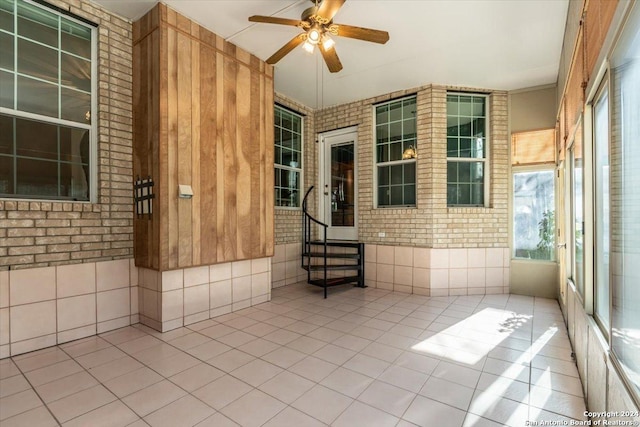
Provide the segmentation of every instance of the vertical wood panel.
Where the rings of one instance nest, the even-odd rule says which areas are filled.
[[[200,112],[201,101],[200,48],[198,40],[191,40],[191,61],[192,83],[191,94],[192,94],[191,135],[192,139],[191,156],[191,183],[193,190],[194,196],[191,201],[191,208],[192,264],[197,265],[202,263],[201,256],[201,202],[203,195],[201,191],[200,157],[201,155],[201,133]],[[194,25],[193,33],[197,34],[197,26]]]
[[[259,212],[252,212],[251,205],[253,191],[251,185],[251,109],[251,74],[249,69],[242,65],[237,65],[236,92],[237,132],[236,139],[237,177],[236,181],[237,207],[237,258],[250,258],[252,254],[251,247],[252,235],[251,218],[252,214],[259,214]]]
[[[216,72],[216,54],[214,49],[201,44],[201,54],[200,69],[201,87],[200,92],[201,114],[200,118],[201,128],[200,155],[200,169],[201,173],[200,186],[201,203],[200,208],[201,243],[202,263],[207,264],[217,263],[217,152],[216,102],[218,90]]]
[[[224,143],[225,139],[224,126],[224,57],[221,53],[217,53],[216,58],[216,81],[217,87],[216,100],[217,98],[215,115],[216,117],[216,144],[217,160],[216,164],[217,200],[217,221],[216,225],[217,233],[217,244],[216,257],[218,262],[225,261],[225,246],[226,241],[225,234],[226,211],[225,206],[225,160]]]
[[[167,183],[165,186],[166,196],[168,200],[168,207],[166,212],[167,224],[165,238],[168,242],[168,247],[166,252],[168,257],[168,263],[165,268],[171,269],[178,267],[178,262],[179,258],[177,234],[172,231],[178,229],[178,201],[176,197],[178,174],[178,156],[177,154],[178,140],[178,73],[177,41],[178,35],[176,31],[170,28],[168,32],[167,63],[168,72],[167,85],[167,103],[168,111],[167,115],[168,129],[168,136],[166,144],[162,144],[167,146],[167,163],[164,169]]]
[[[236,93],[237,63],[225,56],[224,63],[223,89],[224,93],[223,114],[223,137],[224,165],[223,172],[225,177],[224,196],[225,219],[224,226],[224,248],[223,261],[230,261],[238,259],[237,236],[237,204],[236,181],[238,175],[236,145],[237,141],[237,122]]]
[[[265,97],[265,101],[262,107],[265,109],[265,117],[264,124],[265,128],[263,133],[266,137],[265,144],[265,162],[266,167],[264,174],[268,191],[265,191],[266,202],[265,217],[265,228],[266,250],[264,256],[273,256],[274,252],[275,237],[274,234],[275,229],[274,216],[274,192],[273,188],[274,184],[274,122],[274,82],[272,78],[265,79],[266,86],[264,89]],[[268,76],[272,72],[273,67],[269,65],[264,65]]]
[[[249,114],[251,118],[250,139],[251,147],[250,154],[250,169],[251,179],[250,183],[251,191],[251,222],[250,231],[251,235],[250,244],[250,257],[256,257],[260,255],[263,238],[260,227],[260,223],[261,219],[264,215],[261,201],[264,197],[261,185],[261,165],[262,143],[260,135],[260,115],[261,111],[260,106],[261,99],[260,86],[260,75],[252,69],[250,79],[251,94],[250,103],[250,110]]]

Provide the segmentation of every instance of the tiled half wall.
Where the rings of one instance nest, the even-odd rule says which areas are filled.
[[[248,260],[160,272],[139,267],[139,300],[140,322],[162,332],[166,331],[252,306],[270,300],[271,296],[271,257]]]
[[[6,271],[0,271],[0,358],[7,357],[63,343],[132,324],[138,322],[138,272],[131,258],[118,260]]]
[[[365,249],[365,279],[367,286],[407,293],[411,293],[432,296],[498,294],[509,293],[510,259],[510,248],[468,248],[440,249],[366,244]],[[300,266],[300,243],[276,245],[273,261],[273,288],[307,280],[306,273]]]

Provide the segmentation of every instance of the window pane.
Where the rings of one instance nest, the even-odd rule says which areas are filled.
[[[7,195],[14,195],[14,174],[13,165],[14,159],[11,157],[0,155],[0,194]]]
[[[16,154],[19,156],[53,160],[58,160],[58,126],[29,120],[20,119],[16,119]]]
[[[379,186],[378,191],[378,205],[381,206],[386,206],[390,205],[390,188],[387,186]]]
[[[14,18],[13,13],[15,5],[14,0],[0,0],[0,29],[2,29],[10,32],[14,32]]]
[[[18,65],[17,69],[20,73],[40,79],[47,80],[51,82],[58,82],[58,51],[49,47],[44,46],[22,39],[18,39]]]
[[[554,187],[554,170],[531,172],[515,173],[513,178],[514,192],[513,210],[514,218],[514,241],[513,245],[515,258],[519,258],[555,261],[555,232]]]
[[[77,122],[83,122],[89,124],[91,121],[86,119],[90,117],[91,103],[91,94],[81,92],[74,90],[65,88],[61,88],[61,118]]]
[[[13,145],[14,123],[14,119],[10,117],[4,115],[0,115],[0,154],[13,154]]]
[[[61,55],[61,83],[62,85],[77,89],[87,92],[91,92],[91,63],[92,62],[63,53]]]
[[[58,15],[51,12],[47,11],[42,8],[23,2],[18,2],[18,34],[29,39],[58,48]]]
[[[448,205],[457,205],[478,206],[484,204],[484,162],[459,162],[449,161],[447,165],[447,178],[448,182],[447,193],[447,201]]]
[[[595,239],[595,253],[596,271],[595,284],[596,288],[595,295],[595,314],[608,333],[609,327],[609,292],[610,242],[609,201],[610,194],[609,181],[609,113],[608,92],[606,88],[596,103],[594,110],[595,160],[595,224],[596,228]]]
[[[0,107],[4,107],[12,109],[14,108],[14,74],[2,71],[0,71]]]
[[[4,33],[0,33],[0,68],[4,68],[13,71],[14,69],[14,38],[12,35]]]
[[[61,24],[61,48],[65,51],[89,59],[91,58],[91,29],[68,20],[62,17]]]
[[[576,134],[576,139],[573,147],[570,153],[572,181],[572,227],[573,241],[572,252],[573,256],[572,275],[571,277],[580,295],[584,297],[584,218],[583,195],[583,171],[581,155],[582,151],[581,134],[579,130]]]
[[[382,186],[386,186],[390,184],[390,167],[386,166],[388,167],[379,167],[378,170],[378,184]]]
[[[17,161],[17,190],[16,195],[31,196],[45,196],[54,198],[58,197],[58,163],[54,161],[48,161],[18,158]]]
[[[58,116],[58,86],[53,84],[46,83],[25,77],[18,76],[18,97],[17,108],[22,111],[34,113],[57,118]]]
[[[638,119],[640,115],[640,36],[640,8],[636,5],[629,17],[618,46],[614,52],[611,62],[612,69],[613,91],[610,97],[612,104],[611,179],[611,231],[612,311],[611,315],[612,347],[636,396],[640,395],[640,270],[640,193],[640,169],[638,165],[640,161],[640,130]]]

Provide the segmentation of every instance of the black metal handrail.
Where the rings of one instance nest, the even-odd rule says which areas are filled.
[[[306,192],[302,203],[303,219],[303,248],[301,260],[301,266],[305,267],[305,255],[308,267],[307,271],[308,281],[312,280],[311,279],[311,226],[312,222],[322,227],[323,229],[323,271],[325,288],[324,286],[325,297],[326,299],[327,267],[327,233],[328,225],[316,219],[308,212],[307,207],[308,196],[314,188],[312,185]]]

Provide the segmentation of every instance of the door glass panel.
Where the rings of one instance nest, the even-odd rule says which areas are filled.
[[[335,145],[331,147],[331,177],[330,181],[331,195],[331,226],[338,226],[353,227],[355,223],[354,209],[355,205],[354,170],[355,162],[354,143],[339,145]]]

